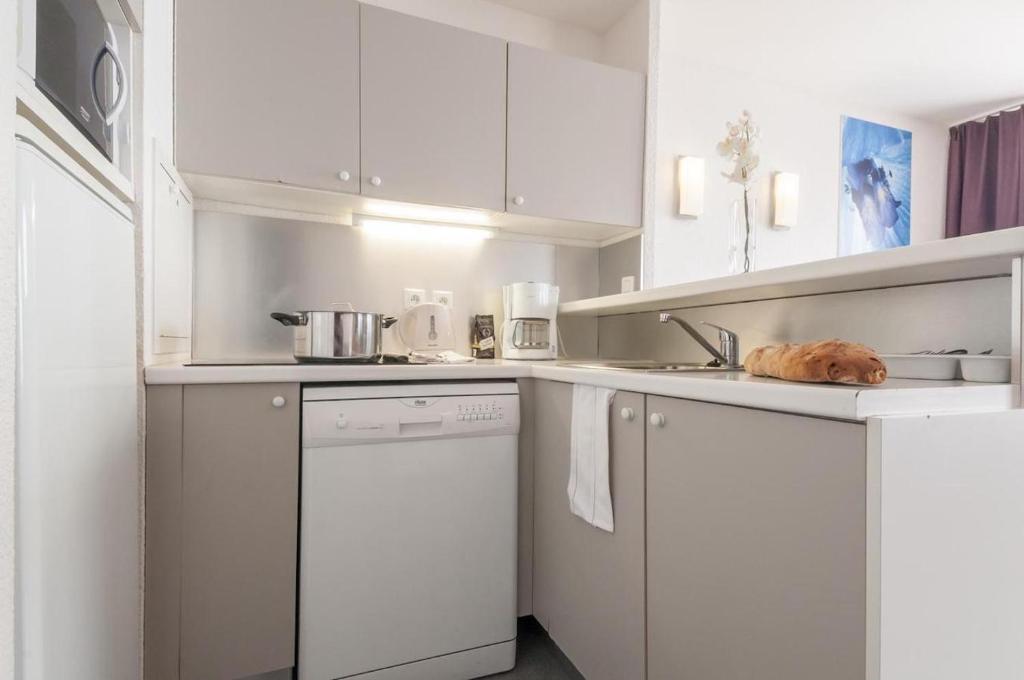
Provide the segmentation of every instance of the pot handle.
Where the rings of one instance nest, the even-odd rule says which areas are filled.
[[[298,315],[276,312],[272,312],[270,316],[285,326],[304,326],[305,324],[303,319]]]
[[[382,319],[382,327],[386,329],[389,328],[399,320],[395,317],[391,317],[389,316]]]

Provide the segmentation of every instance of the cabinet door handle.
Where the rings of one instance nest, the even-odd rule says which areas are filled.
[[[286,399],[282,396],[278,395],[273,398],[271,402],[273,407],[278,408],[283,408],[286,403]]]
[[[621,408],[620,414],[621,418],[626,421],[633,421],[635,417],[634,409],[627,407]]]
[[[344,182],[348,182],[351,178],[351,174],[347,171],[343,170],[338,173],[338,179]]]
[[[525,203],[525,199],[522,195],[518,195],[513,198],[513,203],[517,206],[521,206]]]
[[[659,428],[663,427],[666,423],[666,419],[664,414],[659,413],[652,413],[649,419],[651,425]]]
[[[378,187],[382,184],[382,178],[378,176],[372,176],[370,180],[371,185]]]

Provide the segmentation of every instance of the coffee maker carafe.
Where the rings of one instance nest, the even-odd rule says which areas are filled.
[[[524,282],[511,284],[503,287],[503,297],[505,321],[502,334],[502,356],[507,359],[526,360],[557,359],[557,331],[556,322],[559,287],[544,283]]]

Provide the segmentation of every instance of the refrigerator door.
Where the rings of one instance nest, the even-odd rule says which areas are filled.
[[[71,161],[52,148],[47,151],[20,137],[17,142],[18,316],[16,482],[16,576],[18,663],[22,680],[73,678],[80,680],[134,680],[139,677],[140,631],[140,509],[136,347],[134,229],[125,207],[89,188],[69,171]]]

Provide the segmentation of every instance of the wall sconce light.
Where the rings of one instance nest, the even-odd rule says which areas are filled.
[[[795,173],[783,172],[775,172],[773,179],[773,201],[774,205],[773,226],[780,229],[786,229],[797,225],[799,198],[799,175]]]
[[[705,174],[705,160],[699,157],[683,156],[677,160],[677,175],[679,199],[678,211],[679,215],[698,217],[703,213]]]

